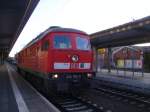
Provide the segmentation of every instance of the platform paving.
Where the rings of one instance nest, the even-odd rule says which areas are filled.
[[[128,88],[129,90],[129,88],[136,91],[137,90],[143,93],[147,93],[150,94],[150,73],[144,73],[143,76],[141,72],[134,72],[134,74],[133,76],[133,72],[129,71],[123,72],[125,71],[119,71],[117,72],[116,70],[112,70],[109,74],[108,70],[103,69],[103,70],[96,73],[96,79],[97,79],[110,82],[113,83],[115,83],[117,85],[118,83],[118,87],[120,85],[123,87],[122,85],[124,85],[124,87]]]
[[[44,97],[38,92],[25,80],[15,71],[11,65],[7,64],[0,66],[0,112],[61,112],[52,104]]]
[[[15,98],[14,94],[13,93],[13,89],[12,91],[11,85],[9,79],[8,73],[6,67],[7,66],[1,65],[0,66],[0,112],[19,112]]]

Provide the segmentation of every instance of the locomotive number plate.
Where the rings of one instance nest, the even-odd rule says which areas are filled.
[[[79,67],[79,63],[71,63],[71,69],[78,69]]]

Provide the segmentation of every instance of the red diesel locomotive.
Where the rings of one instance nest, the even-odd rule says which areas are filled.
[[[89,36],[85,33],[81,31],[75,29],[67,28],[55,27],[51,27],[45,31],[38,36],[25,46],[17,55],[17,65],[18,71],[21,71],[25,73],[24,75],[29,78],[33,80],[34,79],[30,77],[34,77],[39,80],[40,84],[44,87],[50,89],[54,88],[58,91],[62,91],[66,90],[68,91],[74,85],[82,86],[82,85],[86,84],[88,80],[86,79],[91,78],[94,76],[92,69],[93,54],[91,48]]]

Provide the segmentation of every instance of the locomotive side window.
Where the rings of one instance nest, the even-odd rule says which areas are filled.
[[[76,43],[77,49],[82,50],[90,50],[91,48],[89,40],[85,38],[77,37],[76,39]]]
[[[58,35],[54,37],[54,48],[64,49],[71,48],[71,41],[69,37],[68,36]]]
[[[44,44],[43,42],[41,50],[43,51],[47,51],[49,47],[49,41],[47,40],[48,41],[44,41]]]

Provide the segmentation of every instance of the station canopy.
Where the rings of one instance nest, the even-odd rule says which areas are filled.
[[[97,48],[111,47],[124,46],[136,44],[150,42],[150,16],[137,20],[121,25],[108,29],[94,33],[90,35],[91,37],[91,41],[92,45],[96,47]]]
[[[2,55],[7,57],[14,44],[22,30],[24,26],[28,20],[31,14],[35,8],[39,0],[1,0],[0,3],[0,58],[1,56]]]

